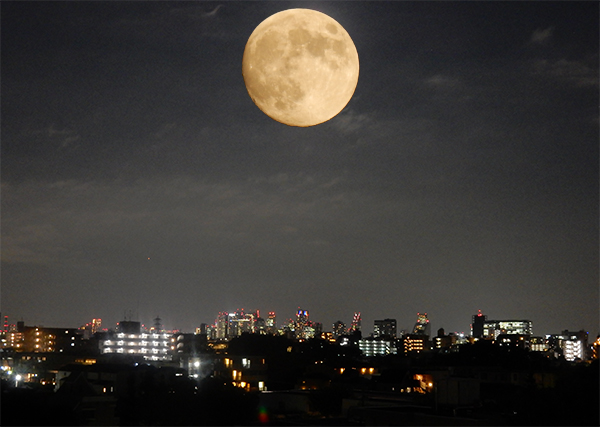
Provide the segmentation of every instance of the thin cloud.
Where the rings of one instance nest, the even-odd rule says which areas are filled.
[[[554,31],[554,27],[549,27],[544,29],[539,28],[534,31],[529,40],[529,43],[533,45],[541,45],[549,43],[552,38]]]
[[[348,109],[343,111],[339,114],[332,120],[332,124],[340,131],[347,133],[352,133],[364,128],[368,126],[371,122],[370,115],[362,113],[356,113],[353,109]]]
[[[460,81],[458,79],[443,75],[439,74],[434,75],[428,78],[424,81],[427,86],[435,88],[446,89],[452,89],[456,88],[460,85]]]
[[[550,61],[545,59],[535,61],[532,66],[534,75],[536,74],[568,82],[580,87],[599,87],[599,78],[597,68],[593,68],[583,61],[568,60],[564,58],[556,61]]]
[[[81,137],[77,131],[68,128],[56,129],[54,123],[44,128],[36,129],[31,129],[21,132],[21,136],[27,138],[40,138],[57,144],[59,148],[63,149],[73,145],[74,142],[78,141]]]

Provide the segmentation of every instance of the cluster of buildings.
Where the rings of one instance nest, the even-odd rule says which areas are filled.
[[[237,310],[233,313],[219,313],[214,325],[202,325],[193,333],[165,330],[158,316],[150,328],[138,321],[126,320],[119,322],[113,331],[103,328],[100,318],[78,328],[52,328],[26,325],[21,321],[12,326],[4,316],[0,353],[0,378],[18,387],[35,384],[52,388],[54,392],[88,393],[90,398],[81,402],[81,407],[93,414],[95,424],[107,411],[98,403],[100,398],[114,406],[132,384],[141,384],[150,377],[175,388],[184,379],[218,378],[246,391],[269,392],[261,394],[261,404],[275,409],[281,407],[280,398],[287,409],[297,404],[309,411],[308,394],[274,393],[281,384],[281,378],[273,376],[273,368],[265,356],[233,349],[233,343],[249,340],[256,342],[285,342],[289,353],[306,348],[336,348],[336,353],[353,354],[352,360],[341,358],[325,361],[321,358],[302,367],[303,373],[284,389],[300,392],[325,388],[334,381],[370,381],[387,397],[391,391],[406,395],[436,393],[437,404],[464,405],[482,397],[481,384],[519,384],[525,387],[533,379],[537,387],[555,387],[558,378],[556,373],[548,373],[541,368],[536,372],[507,371],[502,368],[475,366],[463,368],[469,370],[468,375],[458,375],[453,368],[412,369],[408,374],[391,382],[379,380],[388,360],[407,360],[422,353],[459,353],[463,345],[485,340],[492,347],[517,348],[542,354],[548,359],[570,361],[572,366],[589,366],[582,362],[600,358],[600,336],[591,343],[585,331],[564,331],[558,334],[534,336],[531,320],[491,320],[480,312],[472,316],[471,335],[447,333],[441,328],[433,335],[427,313],[417,313],[414,326],[410,331],[398,330],[396,318],[375,319],[372,334],[363,337],[361,313],[354,313],[350,327],[339,321],[333,323],[331,331],[324,331],[321,324],[311,321],[307,310],[298,309],[294,318],[286,320],[278,327],[275,313],[270,311],[264,320],[258,311]],[[380,357],[388,355],[408,356],[400,359]],[[118,420],[106,420],[107,425],[114,425]]]
[[[539,336],[533,335],[533,325],[531,320],[490,320],[480,311],[472,317],[471,335],[447,333],[441,328],[433,336],[427,313],[418,313],[413,329],[409,331],[398,330],[396,319],[387,318],[374,321],[373,333],[364,337],[361,332],[362,322],[360,312],[354,313],[350,327],[341,321],[334,322],[331,331],[324,331],[322,324],[310,320],[308,310],[298,309],[294,318],[286,320],[278,327],[275,312],[269,312],[266,318],[261,317],[258,310],[249,312],[241,308],[232,313],[220,312],[213,325],[201,324],[194,333],[186,334],[175,331],[165,331],[158,316],[150,328],[137,321],[126,320],[117,324],[115,330],[102,329],[102,320],[96,318],[80,328],[51,328],[36,326],[26,326],[22,320],[12,326],[5,315],[0,348],[18,352],[35,353],[69,352],[87,344],[93,336],[97,339],[101,354],[119,354],[138,355],[149,361],[161,361],[172,360],[173,352],[200,339],[217,346],[243,334],[283,335],[290,339],[301,340],[320,338],[345,346],[357,346],[365,357],[404,353],[411,354],[426,351],[451,352],[457,350],[460,345],[481,340],[488,340],[499,346],[520,348],[548,354],[554,357],[563,357],[568,361],[588,360],[595,357],[594,348],[589,341],[588,332],[565,330],[558,334]]]
[[[309,320],[309,311],[298,308],[294,318],[288,319],[278,328],[276,314],[271,310],[266,318],[261,317],[259,310],[247,312],[243,309],[239,309],[232,313],[224,312],[219,312],[218,316],[212,325],[203,324],[197,329],[196,333],[205,334],[210,339],[215,340],[232,339],[244,333],[254,333],[272,335],[285,335],[291,338],[300,339],[308,339],[321,336],[324,332],[322,323]],[[354,314],[352,323],[349,329],[342,321],[336,322],[330,335],[336,338],[341,335],[361,330],[361,316],[359,312]]]

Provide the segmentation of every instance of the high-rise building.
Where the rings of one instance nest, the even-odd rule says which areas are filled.
[[[333,338],[335,338],[336,339],[345,334],[346,324],[339,320],[333,324],[332,328]]]
[[[487,316],[482,314],[480,309],[477,314],[472,316],[471,333],[472,337],[477,338],[482,338],[484,334],[484,325],[487,320]]]
[[[532,322],[529,320],[488,320],[483,322],[483,332],[481,337],[487,339],[495,339],[502,334],[509,334],[532,335]]]
[[[417,320],[413,329],[413,334],[418,335],[424,335],[429,336],[430,334],[430,327],[429,320],[427,316],[427,313],[417,313]]]
[[[550,346],[557,354],[562,354],[567,361],[574,361],[578,359],[583,360],[588,360],[590,355],[588,353],[588,333],[583,330],[577,331],[572,331],[564,330],[561,334],[549,335],[546,336]]]
[[[261,317],[259,317],[255,319],[254,326],[254,333],[262,334],[263,335],[267,334],[266,320]]]
[[[266,320],[266,329],[268,334],[275,334],[277,330],[276,315],[277,314],[273,311],[272,311],[268,313],[268,316]]]
[[[94,318],[93,320],[92,318],[91,330],[92,334],[94,334],[100,331],[101,331],[102,321],[102,319],[100,318]]]
[[[205,323],[201,323],[199,327],[196,328],[195,333],[197,335],[208,335],[208,325]]]
[[[311,323],[309,319],[309,313],[307,310],[303,310],[299,309],[296,314],[296,319],[294,327],[295,333],[295,337],[298,339],[306,339],[314,337],[315,330]]]
[[[229,314],[229,328],[227,336],[230,338],[236,337],[241,335],[244,333],[254,333],[256,326],[256,320],[259,316],[258,311],[254,312],[246,313],[243,309],[239,309],[232,313]]]
[[[229,323],[229,314],[226,312],[219,312],[217,319],[215,323],[216,335],[215,339],[227,339],[228,335]]]
[[[361,313],[359,312],[355,312],[353,316],[352,325],[351,323],[350,332],[352,333],[361,331]]]
[[[396,319],[391,319],[387,318],[382,320],[374,320],[374,326],[373,335],[375,338],[382,337],[387,337],[393,339],[395,339],[397,335],[397,326]]]

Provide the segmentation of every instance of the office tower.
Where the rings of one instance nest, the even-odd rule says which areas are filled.
[[[483,322],[483,329],[482,338],[489,339],[495,339],[502,334],[509,334],[532,335],[532,321],[528,320],[487,320]]]
[[[91,327],[91,331],[92,335],[96,333],[97,332],[101,331],[102,319],[98,318],[93,318],[95,319],[92,319]]]
[[[266,323],[265,319],[259,317],[255,319],[254,326],[254,332],[252,333],[257,333],[263,335],[267,334],[267,330]]]
[[[417,313],[417,320],[413,329],[413,334],[420,335],[425,335],[429,336],[430,334],[430,326],[428,318],[426,313],[420,314],[422,313]]]
[[[333,324],[332,329],[333,337],[336,338],[336,339],[345,334],[346,324],[339,320]]]
[[[355,312],[353,316],[353,318],[350,330],[351,332],[352,333],[361,331],[361,313],[359,312]]]
[[[374,320],[374,330],[373,335],[375,338],[384,337],[395,339],[397,335],[397,326],[396,319],[391,319],[387,318],[382,320]]]
[[[265,321],[260,316],[260,312],[261,311],[257,310],[254,312],[252,312],[246,315],[249,319],[249,328],[251,333],[258,333],[259,331],[259,326],[262,333],[264,333],[265,327]],[[260,323],[259,321],[260,318]]]
[[[258,313],[245,313],[243,309],[238,309],[233,313],[229,315],[229,323],[228,338],[238,337],[244,333],[253,333],[255,330],[255,323],[256,317]]]
[[[295,333],[296,338],[301,339],[305,339],[310,337],[310,329],[309,313],[307,310],[303,310],[299,309],[296,314],[296,320],[294,325]]]
[[[487,320],[487,316],[482,314],[480,309],[477,314],[472,316],[471,333],[472,337],[477,338],[482,338],[484,334],[484,325]]]
[[[268,317],[266,321],[266,329],[268,334],[275,334],[277,330],[276,317],[276,312],[272,311],[268,313]]]
[[[229,314],[226,312],[219,312],[215,327],[216,329],[216,339],[227,339],[228,335],[229,319]]]

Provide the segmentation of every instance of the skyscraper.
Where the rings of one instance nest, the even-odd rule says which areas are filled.
[[[228,337],[230,338],[242,335],[244,333],[252,333],[254,330],[254,324],[256,317],[256,313],[245,313],[243,309],[239,309],[234,313],[229,315],[229,324]]]
[[[228,336],[228,332],[229,314],[226,312],[219,312],[216,322],[216,339],[226,339]]]
[[[345,333],[346,325],[345,323],[339,320],[334,323],[332,327],[333,337],[337,339],[338,338]]]
[[[268,334],[275,334],[277,329],[276,318],[276,312],[272,311],[268,313],[268,317],[266,321],[266,330]]]
[[[430,327],[428,318],[426,313],[420,314],[422,313],[417,313],[417,320],[413,329],[413,334],[420,335],[425,335],[429,336],[430,334]]]
[[[91,329],[91,333],[94,334],[97,332],[101,331],[102,319],[98,318],[94,318],[93,320],[92,318]]]
[[[472,316],[471,335],[475,338],[482,338],[484,331],[484,324],[487,320],[487,316],[482,314],[480,309],[477,314]]]
[[[397,335],[397,326],[396,319],[391,319],[387,318],[382,320],[374,320],[374,330],[373,335],[375,338],[384,337],[395,339]]]
[[[296,314],[295,331],[296,338],[300,338],[302,339],[309,338],[310,333],[310,329],[309,314],[307,310],[303,310],[299,309]]]
[[[361,330],[361,313],[359,312],[355,312],[353,316],[353,318],[350,330],[351,333],[358,332],[362,331]]]

